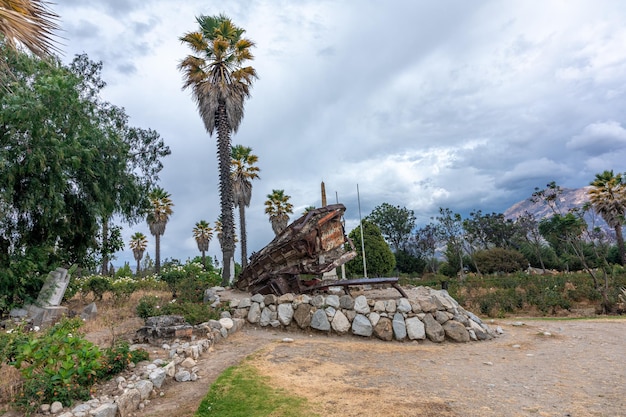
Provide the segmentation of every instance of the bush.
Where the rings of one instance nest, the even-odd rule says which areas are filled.
[[[500,272],[507,273],[511,273],[525,269],[528,264],[528,262],[524,256],[520,252],[513,250],[509,250],[501,248],[495,248],[491,249],[478,251],[474,254],[474,259],[478,268],[482,273],[491,274]]]
[[[149,356],[148,352],[143,349],[139,349],[131,351],[128,342],[123,341],[117,343],[114,347],[105,349],[102,358],[102,365],[97,375],[98,379],[109,379],[114,376],[127,369],[130,363],[137,363],[143,360],[147,360]]]
[[[160,314],[167,315],[180,315],[184,317],[186,322],[192,325],[195,325],[206,322],[210,320],[218,320],[220,317],[221,310],[214,309],[207,304],[202,303],[184,302],[180,303],[176,302],[170,302],[161,308]]]
[[[81,289],[80,291],[82,296],[85,297],[91,292],[93,295],[95,300],[102,300],[104,294],[112,289],[111,282],[108,277],[104,277],[100,275],[92,275],[94,276],[87,277],[85,282],[81,285]]]
[[[9,363],[19,369],[25,380],[22,391],[18,397],[17,404],[28,411],[34,411],[40,404],[59,401],[66,406],[71,405],[74,400],[87,400],[90,396],[90,389],[95,381],[97,373],[101,366],[100,357],[100,351],[97,346],[86,340],[77,332],[82,323],[80,318],[64,319],[42,334],[28,333],[24,341],[16,350],[15,360]]]
[[[163,314],[160,309],[163,302],[158,296],[148,295],[144,296],[140,299],[136,308],[137,315],[144,320],[150,317],[161,315]]]
[[[172,293],[173,298],[177,298],[180,295],[182,298],[187,299],[202,301],[202,296],[205,288],[218,285],[221,281],[220,275],[212,269],[207,271],[201,263],[188,261],[183,266],[174,261],[164,267],[160,277],[161,280],[167,283]],[[182,291],[185,294],[178,294]],[[201,293],[198,297],[199,291]]]

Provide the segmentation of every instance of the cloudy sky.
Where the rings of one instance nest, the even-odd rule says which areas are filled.
[[[219,214],[216,143],[205,131],[189,91],[181,91],[182,77],[176,66],[189,52],[177,39],[197,27],[194,16],[226,13],[255,43],[253,65],[260,75],[245,106],[245,117],[232,143],[252,147],[259,160],[261,179],[254,181],[251,207],[247,210],[249,252],[259,250],[274,237],[262,203],[273,189],[283,189],[294,205],[293,221],[308,206],[321,206],[320,183],[325,182],[329,202],[345,203],[347,231],[359,224],[358,185],[362,217],[384,202],[413,209],[420,225],[427,224],[441,206],[463,214],[477,208],[485,212],[501,212],[551,181],[572,188],[588,185],[596,173],[609,169],[626,172],[626,3],[619,1],[501,1],[249,0],[171,2],[164,0],[60,0],[52,7],[62,17],[65,63],[79,52],[104,63],[105,99],[126,109],[133,125],[157,130],[172,149],[161,175],[161,185],[171,193],[175,208],[162,241],[162,258],[186,259],[200,253],[191,235],[194,224],[202,218],[212,223]],[[153,240],[145,223],[125,227],[124,240],[137,230],[150,236],[149,251],[154,258]],[[133,260],[129,249],[119,253],[117,264]],[[210,245],[210,255],[220,254],[216,238]]]

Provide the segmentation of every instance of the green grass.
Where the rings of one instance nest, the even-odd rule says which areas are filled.
[[[306,399],[288,394],[283,390],[268,386],[256,369],[249,362],[245,361],[242,364],[228,368],[212,385],[207,395],[200,404],[195,416],[200,417],[218,416],[223,417],[319,417],[319,415],[311,413]]]

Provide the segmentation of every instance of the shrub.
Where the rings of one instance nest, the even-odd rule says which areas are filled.
[[[137,315],[144,320],[151,317],[163,314],[160,309],[163,302],[159,297],[151,295],[146,295],[140,299],[136,308]]]
[[[112,289],[111,283],[109,279],[100,275],[94,275],[86,278],[86,280],[81,286],[81,294],[85,297],[91,292],[93,295],[95,300],[102,300],[104,294]]]
[[[133,292],[137,289],[137,285],[136,281],[132,278],[128,277],[123,277],[114,280],[110,282],[110,286],[113,297],[116,302],[120,302],[129,299]]]
[[[117,343],[114,347],[105,349],[105,350],[102,356],[102,365],[97,375],[98,379],[109,379],[114,376],[127,369],[130,363],[136,363],[143,360],[147,360],[149,356],[148,352],[143,349],[139,349],[131,351],[128,342],[123,341]]]
[[[17,347],[15,359],[11,364],[18,368],[25,379],[23,390],[18,397],[17,404],[28,411],[33,411],[39,404],[59,401],[67,406],[72,404],[74,400],[85,400],[89,399],[91,387],[95,381],[96,375],[101,366],[100,357],[100,351],[97,346],[86,340],[77,331],[82,323],[79,317],[72,319],[64,319],[42,334],[28,333],[24,343]]]
[[[501,248],[494,248],[492,249],[477,251],[474,256],[475,261],[478,268],[482,273],[490,274],[499,272],[510,273],[525,269],[528,264],[528,262],[524,256],[520,252],[513,250],[509,250]]]
[[[212,308],[208,304],[188,302],[184,302],[180,303],[176,302],[170,302],[161,308],[161,314],[166,315],[180,315],[184,317],[186,322],[192,325],[199,324],[211,320],[218,320],[220,317],[220,310]]]

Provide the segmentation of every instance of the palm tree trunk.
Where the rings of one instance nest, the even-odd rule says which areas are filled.
[[[241,265],[245,268],[247,264],[247,241],[245,215],[245,205],[240,201],[239,208],[240,225],[241,247]]]
[[[626,251],[622,229],[622,225],[621,223],[617,225],[616,225],[614,229],[615,229],[616,237],[621,263],[622,265],[626,265]]]
[[[160,234],[155,234],[155,273],[159,274],[160,272]]]
[[[140,271],[140,259],[137,259],[136,272],[136,276],[139,277]]]
[[[222,251],[223,257],[222,286],[229,286],[233,278],[231,275],[231,261],[234,256],[234,233],[233,194],[231,176],[231,148],[230,127],[226,110],[226,104],[220,103],[216,112],[216,121],[218,137],[218,154],[221,216],[223,240]]]
[[[205,270],[206,270],[206,251],[202,250],[201,253],[202,251],[202,263]]]

